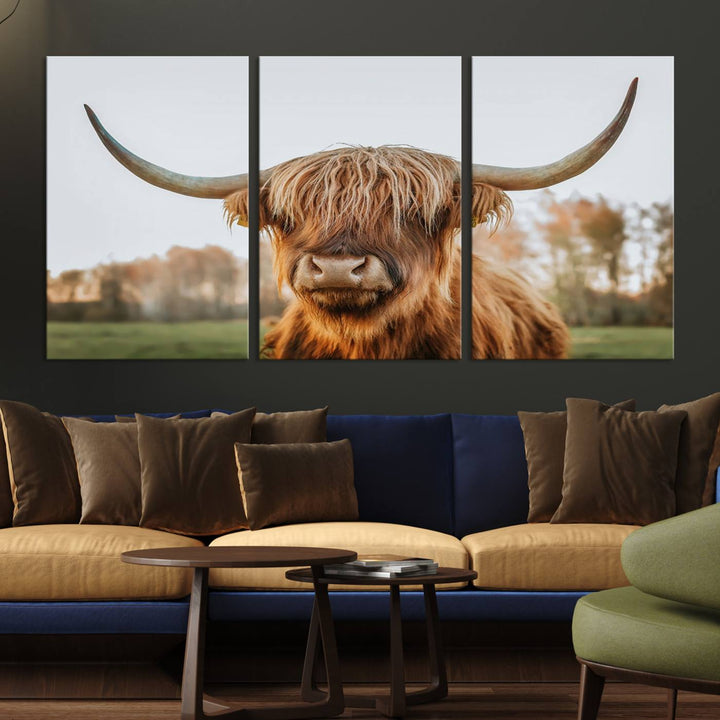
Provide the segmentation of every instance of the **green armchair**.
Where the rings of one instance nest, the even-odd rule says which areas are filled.
[[[605,680],[612,679],[669,688],[668,719],[675,720],[677,689],[720,694],[720,503],[653,524],[632,533],[622,546],[622,566],[632,586],[593,593],[582,598],[576,606],[572,626],[574,650],[581,665],[581,679],[578,720],[596,720]]]

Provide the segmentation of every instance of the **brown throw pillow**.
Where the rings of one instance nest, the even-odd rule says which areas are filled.
[[[0,528],[10,527],[12,524],[13,513],[14,509],[7,458],[7,452],[1,424],[0,427]]]
[[[326,430],[328,407],[304,411],[265,413],[257,413],[253,423],[251,438],[251,443],[262,444],[295,443],[312,443],[325,442],[327,438]]]
[[[72,441],[80,484],[82,506],[81,523],[137,526],[140,520],[141,498],[141,472],[138,448],[138,432],[136,423],[93,423],[66,417],[63,421]]]
[[[326,441],[326,424],[328,407],[313,410],[267,413],[258,412],[254,418],[250,442],[260,444],[295,443],[313,443]],[[226,412],[216,411],[211,414],[213,418],[226,416]]]
[[[180,419],[160,419],[137,415],[138,443],[141,467],[141,489],[142,501],[141,526],[189,535],[216,535],[247,527],[234,456],[234,443],[249,443],[255,409],[251,408],[222,418]]]
[[[653,412],[631,412],[608,406],[593,400],[568,398],[566,402],[568,411],[562,501],[551,522],[556,523],[604,523],[644,525],[672,516],[676,510],[674,489],[680,431],[687,414],[683,411]]]
[[[81,505],[80,491],[73,450],[69,435],[60,419],[24,403],[9,401],[0,401],[0,417],[6,444],[8,469],[14,505],[13,522],[15,526],[39,524],[68,523],[78,523]]]
[[[528,470],[529,504],[528,523],[548,523],[559,506],[562,499],[563,476],[567,415],[567,411],[543,412],[529,412],[521,411],[517,413],[523,432]],[[635,399],[629,399],[613,406],[626,410],[635,411]]]
[[[345,439],[337,442],[280,444],[235,444],[235,451],[244,507],[250,529],[255,530],[272,525],[311,522],[358,520],[358,504],[354,481],[352,448],[349,440]]]
[[[717,393],[697,400],[676,405],[662,405],[657,412],[686,411],[687,417],[680,432],[678,463],[675,490],[678,514],[688,512],[699,508],[703,505],[703,501],[711,456],[720,421],[720,393]]]

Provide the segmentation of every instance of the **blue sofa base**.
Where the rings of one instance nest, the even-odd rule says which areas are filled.
[[[185,634],[187,621],[188,599],[173,601],[95,602],[0,602],[0,634]],[[510,592],[467,589],[438,592],[440,619],[448,621],[570,621],[575,604],[585,592]],[[218,622],[269,621],[309,621],[314,594],[305,591],[265,592],[258,591],[238,592],[213,591],[209,599],[209,619]],[[389,594],[384,592],[353,592],[330,592],[334,618],[338,621],[358,621],[388,619]],[[423,593],[410,591],[402,593],[402,618],[411,621],[424,619]]]
[[[570,621],[576,601],[586,593],[491,592],[468,589],[438,592],[438,606],[441,621]],[[210,594],[209,617],[211,621],[309,620],[312,607],[312,592],[249,592],[245,593],[216,591]],[[357,592],[330,592],[334,620],[340,621],[383,620],[389,618],[389,592]],[[425,619],[423,592],[408,591],[401,594],[403,619],[414,621]]]
[[[186,632],[189,603],[187,599],[175,601],[93,602],[0,602],[0,634],[30,634],[34,635],[51,634],[177,634]]]

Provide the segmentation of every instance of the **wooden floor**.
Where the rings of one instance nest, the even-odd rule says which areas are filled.
[[[506,720],[575,720],[577,709],[577,684],[547,683],[465,684],[451,684],[450,697],[442,702],[411,708],[407,717],[425,720]],[[1,700],[0,718],[6,720],[179,720],[180,701],[81,701]],[[613,683],[606,686],[599,720],[624,718],[638,720],[649,718],[665,720],[666,691],[640,686]],[[242,696],[238,688],[214,688],[216,696],[247,702],[248,706],[272,702],[288,702],[296,699],[296,686],[264,686],[242,686]],[[712,696],[680,692],[677,720],[696,720],[720,717],[720,699]],[[380,714],[367,710],[348,709],[341,718],[381,718]],[[349,688],[354,692],[372,693],[380,690],[377,686],[360,685]]]

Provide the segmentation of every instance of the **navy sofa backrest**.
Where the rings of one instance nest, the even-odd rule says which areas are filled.
[[[453,443],[451,415],[397,416],[363,415],[327,416],[327,440],[331,441],[348,438],[352,443],[360,520],[403,524],[431,529],[450,534],[454,533],[453,506]]]
[[[169,418],[179,414],[183,418],[189,419],[204,418],[209,417],[212,411],[208,409],[203,410],[178,412],[148,413],[142,413],[151,417],[162,418]],[[116,421],[116,415],[100,414],[94,415],[86,415],[80,417],[87,417],[96,422],[105,422],[110,423]],[[129,417],[134,416],[128,413],[117,414]]]
[[[452,414],[454,453],[454,480],[455,534],[459,537],[486,530],[525,523],[528,515],[528,475],[522,430],[517,416],[503,416]]]
[[[328,416],[328,441],[350,438],[353,449],[356,485],[361,520],[405,524],[440,531],[462,537],[472,533],[526,522],[528,511],[527,469],[522,431],[517,416],[498,416],[454,414],[423,416]]]

